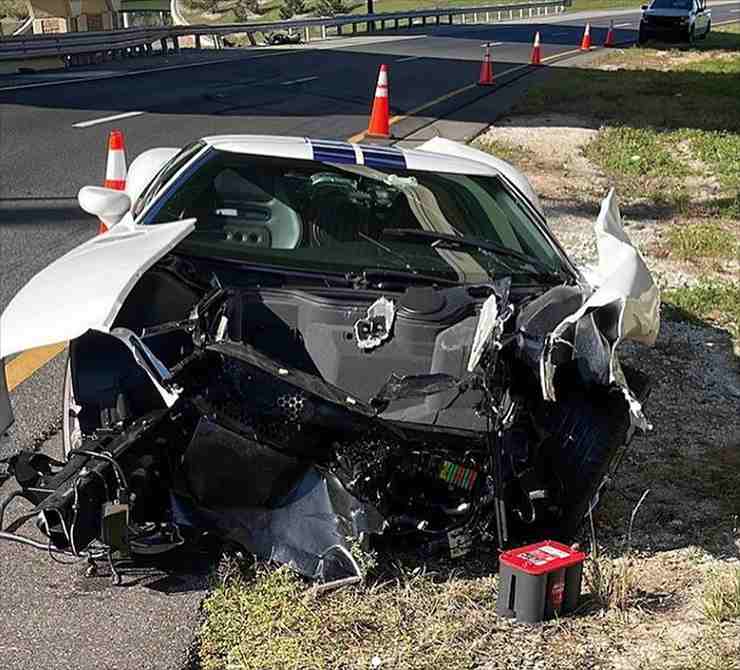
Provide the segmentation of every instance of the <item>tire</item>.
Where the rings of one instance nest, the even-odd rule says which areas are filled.
[[[63,454],[65,458],[71,450],[80,446],[82,442],[82,433],[78,416],[80,409],[75,400],[71,374],[71,363],[68,357],[65,369],[65,375],[63,387],[63,424],[62,428],[63,448]]]
[[[646,32],[641,28],[640,29],[638,33],[638,38],[637,42],[639,46],[645,44],[648,40],[648,36]]]
[[[696,41],[696,38],[694,26],[690,26],[692,27],[688,30],[688,44],[691,46],[695,45]]]

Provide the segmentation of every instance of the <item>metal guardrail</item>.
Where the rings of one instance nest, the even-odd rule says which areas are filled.
[[[347,26],[351,26],[353,35],[363,23],[368,31],[386,30],[390,22],[392,29],[400,29],[405,20],[407,27],[415,25],[427,25],[429,18],[440,24],[445,17],[448,23],[454,23],[455,17],[461,17],[461,23],[465,23],[465,16],[474,17],[473,23],[478,23],[478,16],[484,16],[487,23],[495,13],[497,20],[513,19],[518,11],[519,18],[539,16],[547,15],[549,10],[559,13],[572,4],[572,0],[540,0],[533,2],[465,7],[451,7],[422,10],[300,19],[282,21],[204,25],[190,25],[132,28],[114,31],[75,33],[62,33],[53,35],[27,35],[3,38],[0,42],[0,60],[17,59],[21,60],[53,56],[68,56],[98,54],[115,57],[125,50],[140,50],[147,53],[154,53],[153,43],[160,42],[162,51],[168,51],[167,40],[171,40],[173,50],[179,50],[179,37],[194,36],[196,45],[200,45],[200,35],[219,36],[234,34],[246,34],[254,44],[254,33],[303,30],[309,42],[311,28],[320,30],[320,39],[326,39],[330,28],[340,35]]]

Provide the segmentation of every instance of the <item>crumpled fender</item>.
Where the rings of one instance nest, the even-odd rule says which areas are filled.
[[[195,219],[149,226],[119,225],[107,233],[90,239],[58,259],[37,274],[16,294],[0,317],[0,359],[4,359],[24,350],[70,340],[92,329],[109,332],[115,318],[129,293],[143,273],[173,248],[194,229]]]
[[[579,309],[562,320],[547,337],[540,361],[540,375],[543,397],[548,400],[556,400],[554,381],[556,366],[552,359],[555,347],[564,344],[571,347],[573,359],[579,355],[576,345],[566,339],[566,331],[586,318],[591,319],[606,350],[606,373],[610,382],[619,384],[625,391],[638,424],[645,424],[638,403],[631,395],[622,374],[615,351],[623,339],[631,339],[653,346],[658,334],[660,325],[660,293],[647,266],[623,228],[616,194],[613,188],[602,202],[600,213],[594,225],[599,259],[596,267],[586,277],[595,290]]]

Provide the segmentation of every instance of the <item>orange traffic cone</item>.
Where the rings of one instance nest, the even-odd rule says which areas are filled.
[[[535,34],[533,47],[531,55],[531,65],[540,65],[541,63],[540,33],[539,31]]]
[[[612,19],[609,27],[604,45],[606,47],[614,47],[614,23]]]
[[[591,43],[590,28],[590,23],[587,23],[584,32],[580,49],[583,51],[591,50],[590,49],[592,45]]]
[[[486,44],[484,57],[481,65],[478,85],[483,86],[490,86],[495,84],[493,69],[490,52],[490,44]]]
[[[390,138],[388,69],[386,64],[382,64],[380,68],[374,98],[367,135],[371,137]]]
[[[104,187],[116,190],[125,190],[126,186],[126,173],[127,171],[123,133],[119,130],[111,130],[108,142],[108,151]],[[99,225],[98,234],[107,232],[107,226],[101,221]]]

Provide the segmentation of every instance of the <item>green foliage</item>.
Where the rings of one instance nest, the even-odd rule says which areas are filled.
[[[279,9],[279,14],[281,19],[285,20],[295,17],[293,16],[304,14],[308,12],[308,9],[305,3],[305,0],[284,0]]]
[[[586,150],[587,157],[610,172],[620,176],[683,176],[688,173],[683,162],[675,158],[671,151],[672,142],[670,136],[652,129],[623,126],[603,128],[593,142],[589,144]]]
[[[26,4],[23,0],[0,0],[0,18],[6,17],[18,20],[25,20],[28,16],[28,12]]]
[[[314,7],[314,13],[319,16],[325,16],[332,17],[338,15],[347,13],[349,11],[343,0],[316,0]]]
[[[735,337],[740,337],[740,281],[731,282],[715,281],[703,281],[696,285],[665,291],[662,297],[665,302],[679,309],[684,317],[693,320],[711,320],[727,327],[734,333]]]
[[[677,225],[669,231],[668,238],[671,253],[683,260],[695,260],[699,258],[731,258],[738,255],[738,243],[734,235],[717,224],[712,223],[693,225]]]

